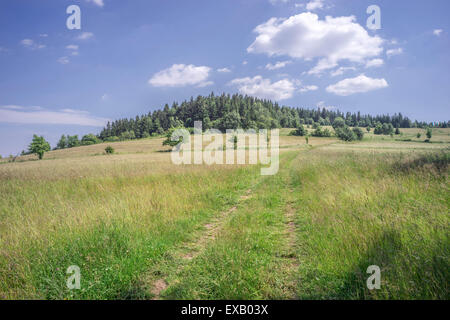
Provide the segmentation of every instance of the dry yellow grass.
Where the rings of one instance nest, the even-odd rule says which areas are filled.
[[[95,176],[135,176],[159,173],[180,173],[190,171],[215,170],[216,166],[200,165],[185,165],[180,166],[172,164],[170,156],[170,147],[162,146],[163,138],[143,139],[131,141],[108,143],[51,151],[45,154],[43,161],[37,161],[37,155],[30,155],[18,157],[15,162],[6,162],[0,165],[0,179],[37,179],[52,180],[64,178],[79,178]],[[306,148],[305,138],[291,136],[280,136],[280,148],[282,152],[288,148]],[[335,138],[320,138],[310,137],[309,146],[315,146],[337,142]],[[115,150],[115,154],[106,155],[104,151],[105,147],[111,145]],[[228,169],[234,169],[228,165]],[[248,157],[248,149],[246,152]]]

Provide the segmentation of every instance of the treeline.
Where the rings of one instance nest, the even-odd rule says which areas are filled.
[[[78,137],[78,135],[72,135],[74,136],[66,135],[68,136],[62,135],[61,137],[57,144],[56,148],[54,149],[59,149],[70,148],[85,145],[90,145],[97,144],[102,142],[102,140],[95,135],[93,134],[88,134],[83,136],[81,140]]]
[[[179,127],[192,128],[195,121],[202,121],[204,130],[214,128],[221,130],[241,128],[245,129],[280,128],[299,128],[303,125],[311,125],[315,130],[319,126],[332,126],[336,119],[343,120],[345,126],[356,127],[374,128],[374,134],[391,134],[395,128],[431,128],[436,127],[445,128],[450,127],[450,122],[444,122],[430,123],[413,121],[401,114],[372,116],[367,114],[344,112],[322,108],[312,109],[281,106],[276,102],[238,94],[231,95],[225,94],[217,96],[212,93],[208,96],[199,96],[179,104],[174,102],[171,107],[167,104],[161,109],[130,119],[126,118],[107,123],[106,127],[97,135],[91,134],[85,135],[81,139],[76,135],[63,135],[57,144],[56,149],[61,149],[107,142],[122,141],[160,135],[167,133],[169,129]],[[331,136],[331,131],[318,129],[313,135],[320,136]]]
[[[400,113],[392,116],[388,115],[363,115],[359,112],[355,113],[345,113],[338,110],[328,110],[324,108],[312,109],[281,106],[275,102],[237,94],[232,95],[224,94],[217,96],[212,93],[208,96],[198,96],[196,99],[192,98],[188,101],[184,101],[180,104],[174,102],[170,108],[167,103],[163,109],[154,111],[147,114],[128,119],[120,119],[108,124],[101,132],[98,137],[105,141],[113,141],[147,137],[162,134],[172,127],[184,127],[189,128],[194,126],[194,121],[203,121],[203,129],[216,128],[220,130],[240,128],[246,129],[253,128],[278,128],[283,127],[298,128],[300,124],[312,125],[316,123],[321,126],[331,125],[336,118],[340,117],[344,119],[346,125],[353,127],[376,127],[377,125],[390,124],[395,128],[405,128],[450,127],[450,122],[431,123],[412,121]]]
[[[88,134],[79,139],[78,135],[62,135],[58,142],[56,146],[53,150],[63,149],[67,148],[71,148],[81,146],[97,144],[104,141],[94,134]],[[20,155],[26,155],[36,153],[32,150],[31,145],[27,151],[23,150]],[[39,138],[44,139],[43,136]]]

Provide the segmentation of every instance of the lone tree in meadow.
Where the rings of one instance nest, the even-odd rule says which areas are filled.
[[[50,151],[50,144],[45,140],[43,136],[38,137],[37,135],[33,135],[33,139],[30,145],[29,146],[29,152],[37,154],[40,160],[43,158],[44,153]]]

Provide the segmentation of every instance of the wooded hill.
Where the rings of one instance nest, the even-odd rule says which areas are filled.
[[[134,119],[120,119],[108,124],[98,136],[103,140],[143,138],[157,134],[161,134],[173,127],[194,127],[194,121],[203,121],[203,129],[215,128],[220,130],[240,128],[246,129],[251,128],[296,128],[301,124],[308,124],[331,125],[336,117],[342,117],[348,126],[357,127],[374,127],[378,124],[391,123],[395,128],[428,127],[450,127],[450,122],[429,123],[413,121],[399,113],[392,116],[388,115],[363,115],[359,112],[355,113],[344,113],[338,110],[297,108],[282,106],[275,102],[237,94],[232,95],[224,94],[217,96],[212,93],[208,96],[198,96],[196,99],[192,98],[188,101],[184,101],[180,104],[174,102],[170,108],[167,103],[162,110],[157,110],[144,115],[138,116]]]

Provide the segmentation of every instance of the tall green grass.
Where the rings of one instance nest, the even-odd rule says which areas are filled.
[[[297,223],[300,229],[298,254],[300,259],[298,297],[308,299],[448,299],[450,274],[449,263],[450,246],[449,229],[449,215],[448,154],[418,156],[411,153],[401,155],[356,153],[336,153],[326,150],[316,150],[306,157],[302,157],[291,173],[298,194],[297,206],[298,210]],[[381,289],[369,291],[366,286],[366,279],[370,276],[366,272],[368,265],[378,265],[381,269]]]
[[[212,168],[203,172],[117,177],[91,177],[81,179],[31,180],[6,180],[0,184],[1,239],[0,246],[0,298],[55,299],[111,299],[144,298],[150,294],[140,286],[141,276],[178,243],[188,240],[193,232],[214,215],[236,202],[239,196],[257,176],[255,166],[232,170]],[[66,286],[67,275],[65,270],[71,265],[78,265],[81,270],[81,290],[69,290]]]

